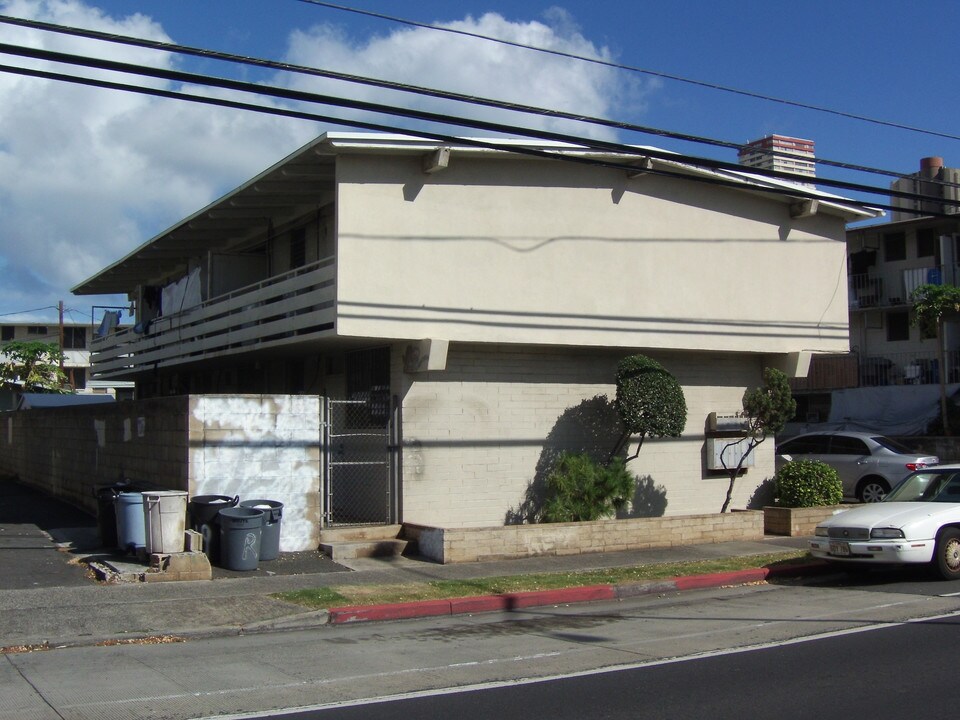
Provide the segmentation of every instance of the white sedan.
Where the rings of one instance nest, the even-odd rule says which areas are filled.
[[[878,503],[867,504],[839,513],[817,526],[814,539],[809,542],[812,556],[834,562],[890,564],[895,563],[932,563],[943,579],[960,579],[960,465],[945,465],[918,471],[908,476]]]

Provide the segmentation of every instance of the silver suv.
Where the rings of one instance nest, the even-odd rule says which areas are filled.
[[[800,459],[821,461],[836,469],[843,485],[844,495],[866,503],[881,501],[893,486],[910,473],[918,469],[939,464],[938,456],[919,455],[905,446],[885,436],[869,433],[838,431],[830,431],[799,435],[777,446],[776,466],[778,470],[786,462]]]

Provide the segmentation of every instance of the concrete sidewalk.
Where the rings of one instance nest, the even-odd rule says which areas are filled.
[[[649,550],[450,565],[441,565],[413,558],[351,561],[350,566],[338,565],[319,553],[283,553],[277,561],[261,562],[257,571],[242,573],[215,568],[213,581],[99,584],[87,568],[87,560],[101,554],[95,518],[65,504],[9,480],[0,480],[0,648],[109,644],[127,641],[157,642],[174,637],[201,637],[320,626],[329,622],[350,622],[559,604],[654,592],[664,592],[764,579],[763,571],[681,579],[639,586],[579,588],[536,594],[516,594],[466,602],[438,601],[314,612],[270,597],[271,593],[336,585],[367,584],[397,584],[548,572],[564,572],[754,555],[806,548],[804,538],[768,538],[758,542],[733,542]]]

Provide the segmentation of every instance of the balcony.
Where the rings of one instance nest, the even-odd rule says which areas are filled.
[[[831,355],[813,355],[811,363],[807,377],[790,379],[791,389],[796,392],[816,392],[851,388],[902,385],[940,384],[939,362],[933,350],[927,352],[887,353],[882,356],[861,356],[855,353]],[[946,351],[945,364],[948,369],[946,379],[948,383],[960,383],[960,351]]]
[[[334,334],[336,289],[335,285],[336,265],[332,257],[213,298],[182,312],[157,318],[139,332],[135,329],[127,329],[93,340],[91,362],[93,375],[98,379],[120,378],[155,369],[235,354],[299,343]]]
[[[879,271],[873,270],[867,274],[848,275],[848,291],[849,307],[851,311],[881,308],[908,304],[910,296],[914,289],[924,284],[941,284],[943,280],[943,270],[937,266]]]

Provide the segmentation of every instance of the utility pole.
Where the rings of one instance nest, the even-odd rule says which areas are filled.
[[[64,304],[62,300],[58,302],[59,320],[59,367],[62,373],[64,369]]]

